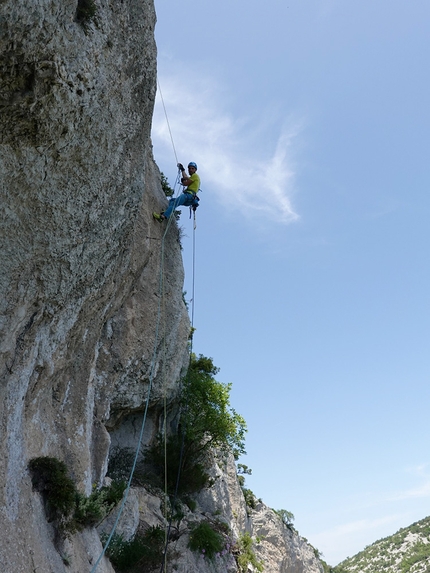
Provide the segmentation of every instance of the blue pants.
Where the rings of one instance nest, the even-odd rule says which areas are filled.
[[[194,204],[198,204],[198,200],[197,200],[195,195],[190,193],[183,193],[176,198],[174,198],[169,200],[169,204],[168,208],[164,212],[164,217],[169,218],[173,210],[180,206],[191,206]]]

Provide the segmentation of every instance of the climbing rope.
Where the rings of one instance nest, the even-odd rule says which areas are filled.
[[[114,535],[128,498],[142,443],[147,416],[154,375],[156,357],[160,326],[161,312],[164,296],[164,252],[165,238],[172,218],[169,218],[167,226],[162,238],[160,267],[159,278],[159,298],[153,351],[150,369],[149,384],[143,419],[132,467],[119,511],[109,536],[98,559],[92,568],[91,573],[95,573],[98,565],[105,554],[109,546]],[[195,228],[193,231],[192,282],[191,316],[190,365],[193,349],[194,310],[195,302]],[[175,507],[179,485],[184,446],[184,432],[181,447],[178,470],[172,507]],[[161,569],[161,573],[164,571],[164,567],[172,522],[171,516],[165,538],[165,547]],[[165,479],[167,480],[167,466],[165,466]],[[165,452],[166,463],[167,465],[167,452]],[[167,482],[165,485],[167,499]],[[166,425],[165,427],[165,439],[166,437]]]
[[[195,247],[196,221],[195,212],[194,210],[193,234],[192,278],[191,319],[190,353],[189,357],[188,374],[190,370],[193,348],[194,316],[195,280]],[[185,432],[183,432],[179,460],[178,468],[173,499],[171,506],[174,509],[176,502],[179,486],[184,449]],[[164,423],[164,437],[165,467],[165,505],[167,509],[168,492],[167,479],[167,432],[166,423],[167,413],[165,408]],[[165,544],[160,572],[161,573],[165,570],[168,546],[173,519],[173,512],[172,510],[165,536]],[[168,117],[160,85],[158,81],[158,86],[171,140],[176,162],[178,164],[178,160]],[[180,172],[178,172],[174,187],[174,196],[177,184],[178,186],[178,195],[180,187],[179,186]],[[168,226],[174,215],[175,209],[173,209],[168,220]],[[185,412],[187,409],[188,399],[186,400],[185,407]]]
[[[178,159],[174,142],[167,113],[161,88],[159,81],[157,76],[157,83],[159,92],[163,107],[168,128],[172,145],[173,151],[175,156],[176,164],[178,164]]]
[[[164,410],[163,431],[163,435],[167,436],[167,396],[166,383],[165,370],[167,357],[166,342],[167,333],[166,324],[165,299],[164,282],[163,283],[162,299],[163,301],[163,354],[162,379],[162,385],[164,397]],[[165,481],[164,485],[165,491],[165,501],[164,506],[166,514],[165,513],[165,518],[167,521],[167,512],[168,486],[167,479],[168,475],[167,458],[167,441],[165,437],[164,442],[164,469]],[[167,529],[165,532],[165,543],[167,543]]]
[[[128,496],[135,471],[142,443],[147,416],[154,375],[160,324],[162,301],[162,296],[159,296],[155,333],[154,344],[150,368],[148,392],[145,407],[144,414],[139,436],[135,455],[127,484],[119,511],[109,536],[107,539],[102,552],[93,567],[90,573],[95,573],[98,565],[105,554],[110,544],[124,509]],[[163,291],[164,267],[164,243],[168,228],[167,226],[162,238],[161,249],[161,257],[159,277],[159,294],[161,295]]]
[[[108,537],[101,553],[90,572],[95,573],[100,562],[105,555],[114,535],[128,498],[132,482],[136,468],[143,439],[153,382],[154,376],[161,317],[162,305],[164,305],[164,263],[165,239],[174,214],[174,209],[167,222],[166,228],[163,234],[161,242],[161,252],[159,274],[159,291],[153,352],[150,366],[148,390],[142,423],[137,444],[136,451],[129,477],[119,510],[110,534]],[[192,311],[191,328],[193,333],[194,307],[195,261],[195,226],[194,224],[193,241],[193,270],[192,289],[193,293],[192,304]],[[157,79],[158,86],[169,131],[171,141],[176,161],[178,163],[177,155],[160,85]],[[163,570],[165,561],[170,530],[172,521],[170,520],[169,526],[166,535],[166,549],[163,556],[162,570]],[[167,452],[165,451],[165,479],[167,480]],[[179,171],[178,173],[174,187],[174,195],[177,184],[179,194]],[[179,472],[178,474],[175,491],[175,501],[179,483]],[[192,336],[191,334],[190,353],[190,362],[192,354]],[[180,457],[182,461],[183,451],[183,442],[182,444]],[[165,416],[164,425],[166,422],[166,403],[165,406]],[[164,427],[165,439],[166,437],[166,424]],[[165,330],[164,332],[164,345],[166,339]],[[165,485],[167,499],[167,481]]]
[[[182,434],[181,447],[180,451],[177,476],[176,477],[175,489],[171,506],[172,508],[171,515],[165,537],[165,545],[163,553],[163,557],[160,569],[160,573],[164,572],[166,561],[169,540],[173,519],[173,511],[175,507],[178,494],[184,450],[186,429],[185,425]],[[192,287],[191,310],[191,328],[190,343],[189,347],[190,351],[189,355],[188,376],[190,375],[191,362],[193,353],[194,314],[195,300],[195,252],[196,254],[195,243],[196,228],[194,225],[193,232],[193,243],[192,266]],[[187,412],[188,406],[188,397],[186,398],[184,411]],[[167,498],[167,482],[166,484],[166,500]],[[167,481],[167,472],[165,478]]]

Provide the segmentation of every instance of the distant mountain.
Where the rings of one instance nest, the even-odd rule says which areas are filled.
[[[345,560],[332,569],[332,573],[430,573],[430,515],[406,528],[401,529],[393,535],[380,540],[367,547],[356,555]]]

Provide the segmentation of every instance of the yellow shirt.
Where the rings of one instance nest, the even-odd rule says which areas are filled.
[[[197,173],[193,173],[189,178],[193,181],[192,182],[187,188],[187,191],[191,192],[196,194],[198,191],[200,187],[200,179]]]

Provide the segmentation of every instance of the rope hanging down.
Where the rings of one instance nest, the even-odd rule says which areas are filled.
[[[190,351],[189,356],[188,375],[190,374],[190,370],[193,351],[194,316],[195,300],[195,255],[196,251],[195,244],[195,227],[194,225],[193,234],[193,245],[192,268],[192,288],[191,309],[191,332],[189,349]],[[175,489],[171,506],[175,507],[178,494],[184,450],[185,442],[185,427],[182,434],[181,446],[179,458],[178,469],[175,485]],[[163,557],[160,569],[160,573],[163,573],[165,568],[168,546],[173,519],[173,512],[172,510],[165,538],[165,545],[163,553]],[[165,493],[167,501],[167,459],[165,459],[165,471],[166,489]],[[187,413],[188,405],[188,397],[186,397],[184,412]],[[165,446],[166,444],[166,433],[165,435]]]
[[[173,150],[175,156],[176,164],[178,163],[178,159],[171,130],[169,121],[164,101],[160,84],[158,78],[157,79],[157,83],[165,115],[166,121],[168,128],[170,136],[172,146]]]
[[[127,500],[138,459],[143,437],[147,416],[154,375],[160,323],[162,298],[159,296],[156,325],[155,332],[154,345],[150,369],[148,392],[145,406],[144,415],[139,436],[135,455],[130,474],[119,511],[109,536],[101,554],[92,568],[91,573],[95,573],[98,565],[105,554],[110,544],[124,509]],[[162,239],[161,250],[161,256],[159,278],[159,294],[162,293],[163,286],[164,248],[164,244],[168,226],[167,226]]]
[[[99,557],[90,572],[95,573],[100,562],[105,555],[114,535],[128,498],[138,459],[142,443],[153,382],[160,326],[162,304],[164,301],[164,257],[165,239],[172,220],[173,212],[167,223],[161,242],[161,253],[159,275],[159,291],[157,311],[157,316],[153,351],[150,368],[148,392],[145,407],[144,414],[131,471],[118,513],[110,534]],[[191,328],[193,333],[194,315],[195,277],[195,221],[194,219],[193,242],[192,292],[192,299]],[[160,85],[157,80],[163,106],[176,162],[178,163],[176,151]],[[166,535],[166,549],[163,556],[162,572],[163,572],[171,524],[171,520]],[[178,472],[175,491],[175,497],[176,499],[180,476]],[[191,335],[190,354],[190,362],[192,353],[192,337]],[[174,187],[179,183],[179,173]],[[183,453],[183,443],[181,449],[181,458]]]

